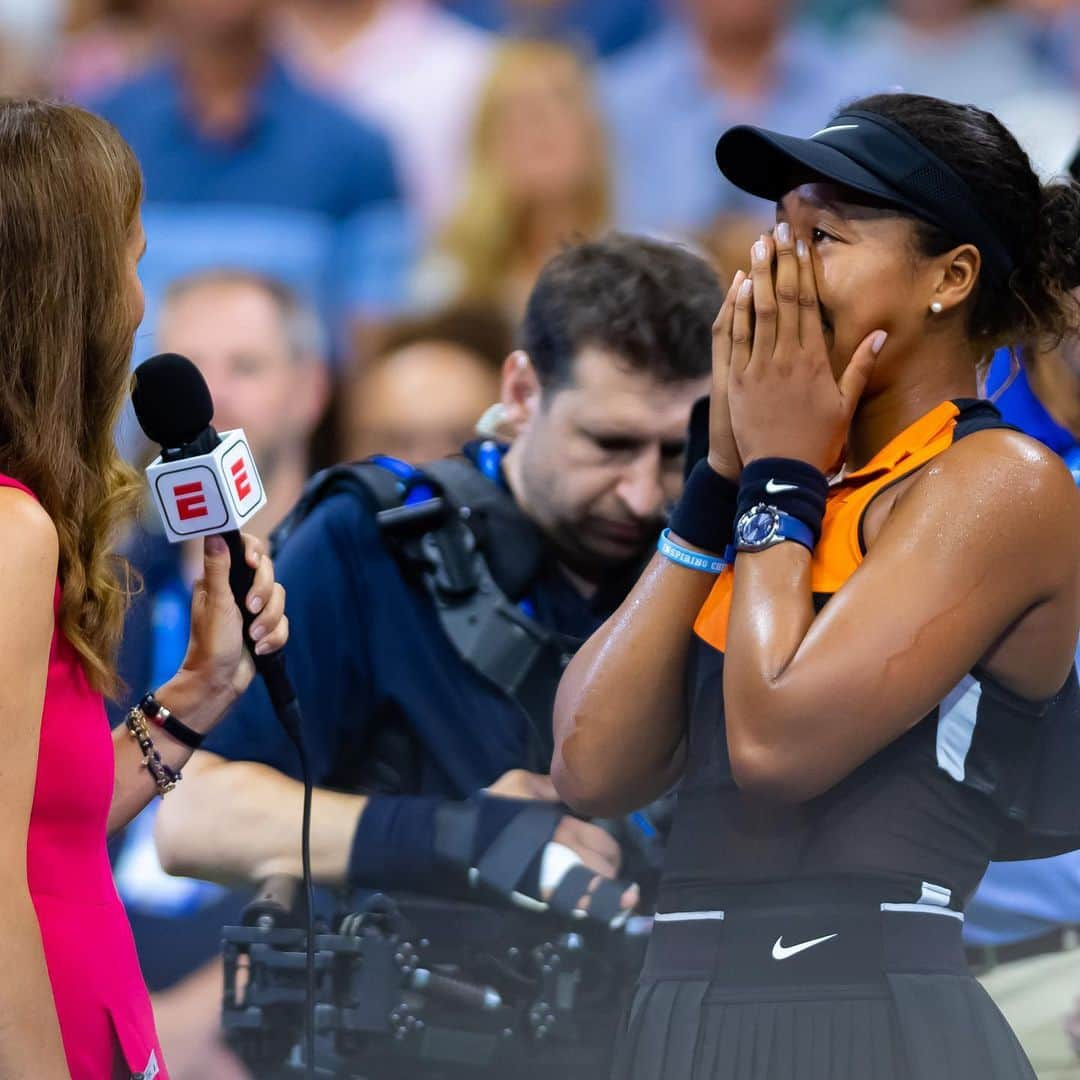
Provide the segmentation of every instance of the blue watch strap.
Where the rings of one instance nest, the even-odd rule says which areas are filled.
[[[670,539],[670,529],[663,529],[658,542],[657,549],[661,555],[680,566],[695,570],[713,574],[720,574],[729,564],[730,560],[696,551],[691,550],[676,543]]]
[[[796,542],[804,546],[813,554],[815,546],[815,538],[813,530],[806,523],[792,515],[780,512],[780,526],[778,532],[779,538]]]
[[[792,541],[800,544],[813,553],[815,546],[815,534],[812,528],[802,520],[775,507],[765,504],[760,504],[746,511],[739,520],[736,527],[736,550],[752,553],[765,550],[785,541]],[[759,514],[766,514],[772,517],[775,524],[770,535],[757,541],[746,538],[743,530],[745,521]]]

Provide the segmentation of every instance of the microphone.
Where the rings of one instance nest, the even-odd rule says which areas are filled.
[[[213,401],[204,377],[188,358],[167,352],[150,358],[136,368],[131,404],[144,433],[163,450],[147,470],[151,492],[170,543],[201,536],[221,535],[230,549],[230,586],[243,620],[243,640],[268,691],[276,716],[298,751],[303,779],[301,842],[302,873],[306,903],[306,1008],[304,1039],[304,1076],[315,1077],[315,1002],[316,998],[314,908],[310,852],[312,781],[303,739],[301,710],[281,652],[256,655],[249,633],[253,618],[245,602],[254,580],[254,571],[246,562],[240,529],[267,501],[242,429],[218,434],[212,426]]]
[[[266,495],[242,429],[219,433],[212,427],[213,401],[203,376],[188,358],[167,352],[153,357],[136,367],[132,401],[139,424],[148,438],[162,446],[162,453],[146,468],[150,489],[169,542],[176,543],[198,537],[221,535],[230,549],[230,586],[243,618],[244,642],[267,688],[275,711],[289,735],[296,739],[300,733],[295,694],[281,652],[255,655],[249,633],[254,618],[244,603],[254,580],[254,570],[247,564],[240,530],[266,503]]]

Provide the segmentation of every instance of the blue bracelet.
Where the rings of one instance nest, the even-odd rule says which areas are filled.
[[[670,529],[664,529],[660,536],[657,547],[659,553],[676,564],[687,568],[713,574],[720,574],[730,563],[730,559],[723,558],[694,551],[673,542],[670,538]]]

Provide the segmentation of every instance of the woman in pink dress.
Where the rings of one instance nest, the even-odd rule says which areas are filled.
[[[113,431],[129,386],[131,348],[144,303],[135,267],[145,245],[139,214],[143,183],[134,155],[112,127],[76,107],[32,101],[0,103],[0,537],[0,858],[0,1076],[7,1080],[102,1080],[167,1077],[130,931],[110,874],[105,839],[175,782],[199,735],[210,729],[250,681],[254,668],[243,646],[241,617],[228,586],[228,551],[219,539],[206,542],[204,577],[195,589],[189,649],[179,672],[153,694],[174,718],[167,731],[151,703],[110,734],[101,696],[115,689],[114,655],[129,590],[109,546],[138,493],[138,479],[117,455]],[[285,643],[284,595],[256,542],[248,540],[248,560],[257,573],[246,603],[259,615],[251,631],[259,652],[275,651]]]

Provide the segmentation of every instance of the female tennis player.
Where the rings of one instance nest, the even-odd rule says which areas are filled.
[[[995,346],[1059,334],[1078,321],[1068,289],[1080,283],[1080,189],[1069,180],[1042,187],[1013,137],[986,111],[900,93],[862,99],[806,140],[741,126],[725,133],[716,150],[720,168],[733,183],[776,202],[776,228],[753,246],[749,275],[737,274],[716,323],[708,457],[696,465],[655,559],[627,601],[572,662],[560,687],[553,777],[562,796],[578,810],[606,815],[642,805],[682,780],[653,936],[615,1070],[619,1080],[1014,1080],[1034,1075],[1015,1037],[963,963],[962,909],[991,859],[1027,857],[1080,847],[1080,705],[1073,661],[1080,620],[1080,496],[1061,462],[1035,441],[1003,426],[994,407],[976,396],[979,365]]]

